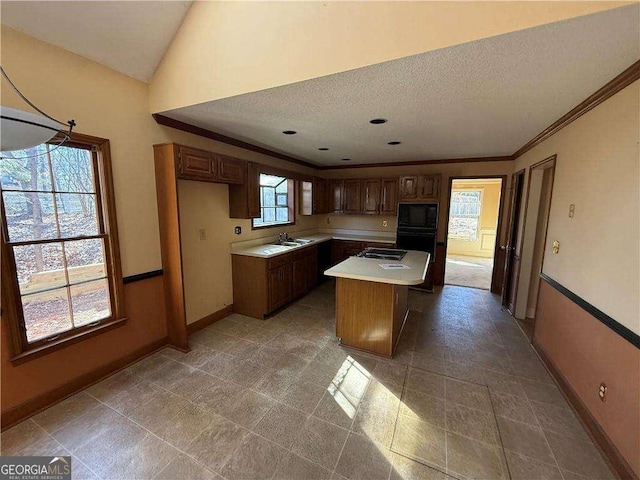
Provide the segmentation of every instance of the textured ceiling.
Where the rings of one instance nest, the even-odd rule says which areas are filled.
[[[510,155],[544,129],[640,58],[640,4],[490,38],[337,74],[161,113],[169,117],[321,165],[344,165],[340,158],[350,158],[353,164]],[[385,125],[370,125],[369,120],[378,117],[389,119]],[[282,130],[296,130],[297,135],[282,135]],[[400,146],[388,146],[388,141],[402,141]],[[329,147],[329,151],[318,151],[318,147]]]
[[[0,6],[0,19],[2,23],[49,43],[78,54],[145,82],[149,81],[171,42],[192,2],[188,1],[35,1],[1,1]]]

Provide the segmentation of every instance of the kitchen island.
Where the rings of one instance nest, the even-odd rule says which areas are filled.
[[[409,250],[400,261],[357,257],[351,257],[344,261],[325,271],[325,275],[336,277],[336,334],[343,345],[387,357],[392,357],[403,326],[408,314],[408,288],[412,285],[418,285],[424,282],[429,264],[429,253]]]

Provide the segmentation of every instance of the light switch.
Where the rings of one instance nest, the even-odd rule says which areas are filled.
[[[382,226],[385,227],[389,226],[388,225],[388,221],[384,220],[382,222]]]
[[[199,236],[200,240],[206,240],[206,233],[205,229],[200,229],[199,232]]]
[[[574,217],[575,209],[575,204],[571,204],[569,210],[569,217],[572,218]]]
[[[552,248],[552,252],[555,254],[559,253],[560,243],[559,241],[554,241],[553,244]]]

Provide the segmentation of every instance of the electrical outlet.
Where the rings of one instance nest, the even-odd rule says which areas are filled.
[[[242,230],[240,226],[235,226],[234,231],[234,232],[236,235],[240,235],[242,232]]]
[[[573,218],[575,213],[575,204],[571,204],[569,210],[569,218]]]
[[[206,240],[206,233],[205,229],[200,229],[199,232],[199,236],[200,240]]]
[[[388,227],[388,221],[384,220],[382,222],[382,226],[384,227]]]
[[[560,243],[559,241],[554,241],[552,247],[552,253],[555,254],[559,253]]]
[[[607,387],[605,383],[603,382],[602,382],[599,387],[599,391],[598,394],[602,402],[605,402],[606,400]]]

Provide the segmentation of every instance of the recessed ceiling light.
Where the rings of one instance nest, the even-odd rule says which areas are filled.
[[[296,131],[290,130],[286,130],[282,132],[283,134],[288,135],[293,135],[297,133]]]
[[[349,161],[352,159],[348,158],[342,158],[341,161]]]
[[[402,143],[399,141],[392,141],[387,143],[389,144],[387,145],[398,145]]]
[[[373,124],[383,124],[387,122],[387,120],[383,118],[377,118],[370,120],[370,123]]]
[[[319,148],[318,149],[318,150],[323,151],[327,151],[330,149],[326,147],[321,147]]]

